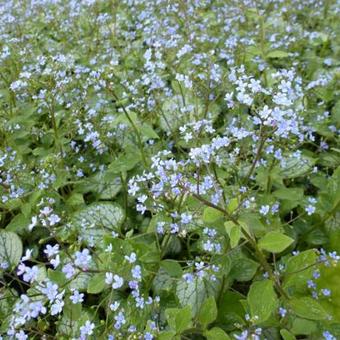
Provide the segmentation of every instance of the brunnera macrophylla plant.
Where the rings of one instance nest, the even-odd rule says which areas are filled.
[[[27,0],[19,2],[13,0],[0,3],[0,215],[0,339],[146,339],[175,340],[282,339],[340,339],[340,296],[338,285],[340,278],[340,189],[339,8],[338,0],[249,1],[197,0],[180,1],[110,0]]]

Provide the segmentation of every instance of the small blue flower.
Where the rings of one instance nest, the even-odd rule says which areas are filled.
[[[138,280],[141,280],[142,277],[141,272],[141,267],[140,265],[136,265],[133,269],[132,267],[131,273],[133,277],[134,278]]]
[[[323,334],[324,339],[327,340],[336,340],[336,336],[335,338],[329,331],[324,331]]]
[[[288,311],[284,308],[280,307],[279,310],[279,315],[283,318],[286,316],[287,312]]]
[[[308,216],[312,215],[315,211],[316,209],[313,205],[309,204],[305,209],[305,212],[306,210]]]
[[[153,335],[151,333],[147,332],[146,334],[145,332],[144,339],[145,340],[150,340],[154,339]]]
[[[268,213],[270,209],[270,206],[268,205],[262,205],[259,211],[261,215],[266,216]]]
[[[329,297],[331,295],[331,291],[328,289],[321,289],[321,292],[324,296]]]

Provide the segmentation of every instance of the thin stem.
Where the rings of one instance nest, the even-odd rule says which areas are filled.
[[[139,131],[137,127],[133,121],[130,115],[123,104],[121,102],[121,107],[125,115],[132,127],[136,136],[138,145],[140,150],[141,155],[144,166],[147,167],[148,165],[144,151],[142,139]],[[114,91],[110,88],[109,89],[110,92],[117,102],[119,101],[119,100]]]
[[[262,151],[264,147],[266,141],[266,137],[263,132],[262,126],[261,125],[260,132],[260,143],[257,150],[254,160],[245,178],[245,183],[247,183],[252,175],[255,168],[261,156]]]
[[[255,251],[256,256],[260,262],[263,268],[268,274],[270,278],[274,283],[276,288],[280,295],[288,299],[288,296],[282,288],[271,267],[267,261],[266,257],[258,246],[255,239],[244,229],[236,218],[231,215],[224,209],[212,203],[205,199],[201,196],[195,193],[192,193],[192,196],[207,206],[211,207],[221,212],[230,220],[235,224],[239,226],[243,235],[249,242],[252,246]]]

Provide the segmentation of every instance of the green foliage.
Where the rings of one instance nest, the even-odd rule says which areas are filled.
[[[23,246],[21,241],[18,235],[13,232],[9,231],[0,231],[0,262],[5,264],[5,268],[10,270],[14,268],[19,262],[21,258],[23,250]]]
[[[97,294],[102,292],[105,287],[105,275],[103,274],[96,274],[89,280],[87,288],[87,293],[92,294]]]
[[[264,280],[260,281],[253,282],[251,286],[247,297],[247,301],[249,308],[251,317],[259,323],[262,323],[269,319],[273,312],[277,309],[278,305],[278,300],[274,289],[272,280]]]
[[[340,97],[338,0],[253,1],[141,0],[21,1],[7,0],[0,7],[0,339],[136,339],[140,340],[319,339],[340,339],[340,231]]]
[[[186,307],[181,309],[172,308],[165,311],[166,318],[168,322],[170,328],[174,330],[177,334],[181,334],[182,332],[190,327],[192,323],[192,318],[190,305]]]
[[[197,317],[200,324],[205,328],[216,319],[217,315],[217,308],[216,303],[214,297],[210,297],[206,299],[202,305]]]
[[[182,306],[191,306],[193,315],[196,316],[199,312],[203,305],[205,300],[210,296],[216,296],[220,285],[219,281],[213,282],[206,280],[201,280],[196,277],[191,281],[186,281],[182,279],[177,282],[176,289],[176,294],[181,305]]]
[[[233,222],[231,221],[229,221],[224,224],[224,225],[230,240],[230,244],[231,248],[233,248],[237,246],[241,237],[241,227]]]
[[[104,235],[109,234],[113,231],[118,232],[120,231],[120,225],[122,224],[124,217],[124,213],[120,206],[106,202],[104,203],[95,203],[75,212],[72,218],[72,225],[80,235],[81,235],[85,242],[94,242],[99,248],[103,239]]]
[[[258,245],[261,249],[274,253],[279,253],[283,251],[293,243],[294,241],[293,239],[279,232],[273,231],[272,232],[268,232],[264,237],[259,240]]]
[[[292,295],[305,294],[307,291],[306,282],[312,278],[312,274],[314,270],[313,266],[317,260],[317,253],[313,250],[306,250],[295,256],[288,259],[286,263],[286,269],[284,274],[283,287],[288,293]]]
[[[289,304],[295,314],[300,317],[312,320],[322,320],[326,319],[328,315],[327,314],[320,304],[316,301],[309,297],[304,297],[300,298],[295,298],[290,300]]]
[[[207,340],[214,340],[218,339],[225,340],[229,340],[231,339],[221,328],[215,327],[205,332],[204,334],[207,338]]]

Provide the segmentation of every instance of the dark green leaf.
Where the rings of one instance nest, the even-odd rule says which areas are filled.
[[[19,262],[21,258],[23,252],[23,248],[21,240],[18,235],[10,231],[6,231],[2,230],[0,233],[0,263],[5,264],[10,268],[8,269],[13,269]]]
[[[205,328],[216,319],[217,315],[217,308],[216,303],[214,297],[209,297],[204,301],[203,305],[202,305],[197,317],[201,325]]]
[[[327,319],[328,315],[327,313],[319,303],[314,299],[310,297],[302,297],[300,298],[294,298],[289,301],[289,304],[294,313],[298,316],[304,318],[312,320],[323,320]]]
[[[272,232],[267,233],[264,237],[259,240],[258,244],[259,248],[260,248],[273,253],[279,253],[281,252],[291,245],[294,241],[293,239],[281,233],[276,231],[272,231]]]
[[[278,305],[278,299],[274,290],[273,284],[271,280],[265,280],[254,282],[251,286],[247,298],[248,306],[249,304],[250,313],[252,317],[256,318],[257,322],[261,323],[269,319],[272,313],[277,309]]]

